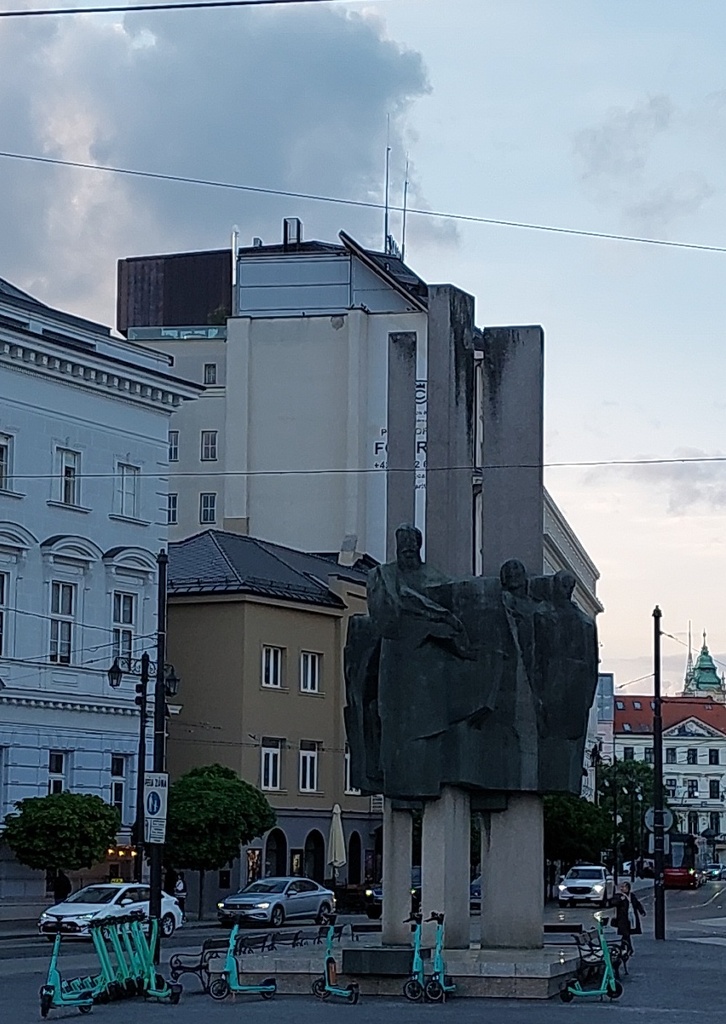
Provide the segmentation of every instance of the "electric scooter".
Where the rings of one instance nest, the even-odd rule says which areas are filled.
[[[424,999],[425,980],[424,965],[421,950],[422,913],[413,913],[404,923],[413,923],[413,952],[411,972],[403,987],[403,994],[409,1001],[418,1002]]]
[[[444,949],[444,914],[432,912],[427,921],[436,923],[436,936],[433,960],[433,974],[426,982],[424,991],[426,999],[431,1002],[443,1002],[447,995],[455,993],[456,987],[451,977],[446,974],[446,966],[443,953]]]
[[[603,972],[599,985],[592,988],[583,988],[579,981],[575,981],[565,986],[560,992],[560,999],[567,1004],[577,998],[601,998],[605,996],[612,1000],[618,999],[623,993],[622,983],[616,978],[610,954],[610,950],[604,934],[604,926],[608,924],[609,918],[599,913],[594,914],[598,938],[602,952]]]
[[[140,980],[144,998],[152,998],[167,1001],[174,1005],[178,1004],[183,990],[180,984],[169,984],[156,970],[153,951],[156,947],[158,932],[158,922],[156,918],[152,919],[149,938],[144,933],[143,926],[144,914],[130,914],[130,929],[132,942],[136,950],[141,971]]]
[[[228,946],[224,965],[221,975],[217,976],[211,982],[208,989],[209,995],[216,1000],[222,1001],[231,993],[258,994],[264,999],[268,1000],[273,998],[276,992],[276,980],[272,978],[265,978],[261,984],[245,984],[241,982],[241,975],[239,963],[235,953],[236,942],[240,927],[240,919],[237,919],[230,933]]]
[[[58,960],[60,952],[61,938],[61,932],[57,931],[50,960],[46,982],[39,991],[41,1017],[45,1019],[52,1008],[75,1007],[82,1013],[89,1013],[93,1006],[93,1001],[90,991],[74,992],[63,980],[58,969]]]
[[[350,983],[345,989],[337,985],[337,967],[333,951],[336,915],[331,915],[328,919],[329,926],[327,936],[323,976],[313,982],[311,988],[313,995],[322,1000],[326,1000],[331,996],[335,996],[353,1004],[357,1003],[359,998],[359,987],[357,983]]]

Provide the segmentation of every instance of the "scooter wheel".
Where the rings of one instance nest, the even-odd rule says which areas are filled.
[[[347,986],[349,996],[349,1000],[348,1000],[351,1004],[355,1004],[358,1002],[360,994],[359,987],[356,983],[352,983]]]
[[[170,990],[170,994],[169,999],[171,1005],[177,1005],[180,1001],[183,989],[183,987],[179,984],[173,984],[169,986]]]
[[[324,979],[318,978],[312,982],[311,989],[312,993],[316,998],[324,1000],[329,997],[329,993],[326,989]]]
[[[609,999],[614,1000],[620,998],[624,991],[623,986],[620,981],[614,980],[608,984],[607,993],[606,993]]]
[[[416,1002],[420,1002],[424,996],[424,988],[417,979],[410,978],[405,983],[403,987],[403,994],[409,1001]]]
[[[276,995],[276,980],[273,978],[265,978],[262,983],[265,986],[269,987],[272,991],[264,991],[260,993],[263,1000],[271,1000]]]
[[[87,1005],[85,1006],[79,1006],[78,1008],[80,1013],[85,1014],[86,1014],[90,1013],[92,1009],[92,1005]]]
[[[428,1001],[434,1003],[443,1002],[445,994],[443,987],[437,979],[429,979],[425,986],[425,996]]]
[[[44,992],[46,993],[41,993],[40,1000],[40,1015],[44,1020],[47,1016],[52,1006],[53,998],[50,993]]]
[[[560,997],[561,1001],[565,1003],[571,1003],[574,999],[574,995],[568,986],[560,990]]]
[[[230,990],[228,982],[224,977],[217,977],[209,984],[209,995],[215,1000],[220,1001],[225,999],[229,994]]]

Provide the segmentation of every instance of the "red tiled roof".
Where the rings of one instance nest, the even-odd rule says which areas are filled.
[[[662,714],[664,731],[690,718],[694,718],[726,734],[726,705],[719,703],[708,697],[662,697]],[[651,694],[626,696],[615,693],[615,711],[614,732],[618,734],[652,734],[653,699]]]

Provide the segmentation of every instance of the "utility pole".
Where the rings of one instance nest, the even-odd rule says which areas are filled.
[[[618,792],[619,784],[617,766],[618,762],[614,753],[613,756],[613,849],[614,857],[613,876],[615,889],[617,889],[619,880],[618,857],[619,834],[618,823]]]
[[[166,552],[162,550],[157,556],[158,572],[157,643],[156,674],[154,690],[154,722],[153,765],[155,774],[165,772],[166,760],[166,699],[165,676],[167,576],[168,558]],[[161,904],[162,894],[163,843],[150,843],[150,919],[157,922],[157,940],[154,955],[154,962],[158,964],[160,951]]]
[[[653,611],[654,637],[654,710],[653,714],[654,778],[653,806],[654,812],[653,832],[654,836],[654,863],[655,885],[654,916],[654,936],[656,940],[665,940],[664,836],[663,805],[663,752],[662,729],[661,668],[661,610],[657,605]]]

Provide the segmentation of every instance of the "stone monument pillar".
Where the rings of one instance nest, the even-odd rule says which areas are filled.
[[[410,925],[404,924],[411,911],[412,822],[411,812],[395,809],[390,798],[384,798],[383,834],[383,898],[382,945],[410,945]]]
[[[445,912],[445,936],[447,948],[468,949],[470,944],[469,868],[470,860],[470,798],[466,791],[457,787],[444,786],[440,799],[426,802],[424,811],[422,837],[422,908],[424,923],[432,912]],[[424,924],[424,944],[434,944],[435,924]]]
[[[509,794],[507,811],[482,814],[481,847],[481,878],[482,906],[480,922],[482,948],[539,948],[543,943],[544,870],[543,853],[544,838],[542,798],[536,794]]]
[[[543,405],[544,339],[541,327],[484,329],[483,334],[483,390],[482,413],[483,458],[481,504],[482,574],[495,574],[507,559],[518,558],[535,574],[543,570],[544,491],[543,486]],[[542,798],[536,794],[509,794],[507,811],[486,813],[482,820],[482,881],[481,946],[540,947],[543,940],[543,825]],[[509,885],[515,864],[517,885]],[[497,466],[513,467],[502,471]]]

